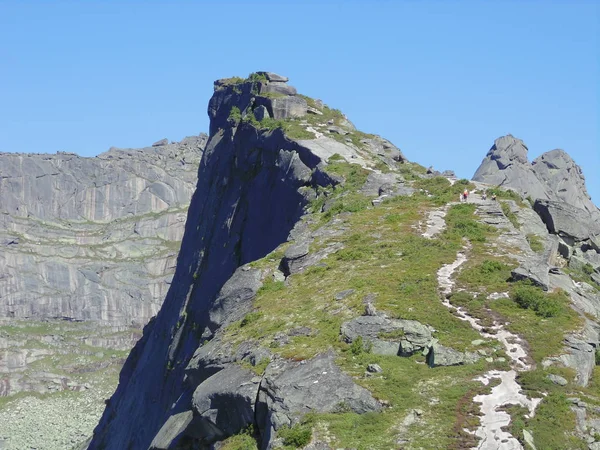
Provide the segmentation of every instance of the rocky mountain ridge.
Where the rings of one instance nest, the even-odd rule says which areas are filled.
[[[91,440],[77,448],[136,449],[404,448],[598,448],[600,444],[599,356],[600,336],[600,250],[592,219],[581,223],[569,214],[595,214],[585,208],[585,186],[580,169],[566,156],[553,151],[535,171],[527,161],[526,148],[510,136],[498,139],[488,157],[487,182],[458,180],[449,172],[439,173],[409,162],[390,141],[357,130],[342,113],[296,91],[282,75],[259,71],[247,77],[218,80],[208,108],[212,131],[199,165],[197,189],[191,201],[177,267],[161,310],[148,324],[121,371],[118,389],[109,401]],[[89,334],[76,322],[64,322],[55,336],[42,336],[43,351],[30,352],[32,329],[28,322],[16,322],[20,331],[7,330],[14,344],[3,345],[13,353],[18,343],[40,374],[53,374],[37,361],[50,348],[62,355],[54,364],[68,370],[53,379],[67,387],[64,394],[82,392],[86,407],[97,409],[99,396],[111,389],[76,375],[96,363],[110,380],[127,351],[93,349],[132,338],[123,327]],[[12,402],[0,415],[0,446],[63,448],[84,440],[88,422],[42,438],[24,430],[35,425],[41,402]],[[66,405],[74,410],[73,421],[82,417],[77,402],[55,396],[48,399],[53,423],[64,423],[53,414]],[[505,180],[518,181],[533,176],[521,194]],[[458,194],[466,188],[472,192],[467,203],[457,202]],[[2,431],[24,435],[3,443]],[[95,314],[107,323],[122,316]],[[82,339],[92,348],[75,346]]]
[[[586,261],[594,260],[596,236],[570,240],[563,228],[551,228],[520,195],[502,189],[490,178],[487,184],[445,178],[409,162],[389,141],[357,131],[344,115],[316,100],[298,95],[283,76],[261,71],[248,77],[218,80],[208,109],[212,130],[200,166],[198,187],[190,208],[177,269],[165,303],[129,356],[119,382],[89,445],[89,449],[280,448],[496,448],[535,445],[542,448],[598,448],[598,412],[594,390],[598,383],[594,355],[599,345],[600,294],[593,277],[600,265],[589,262],[576,269],[574,256],[585,254]],[[581,198],[553,179],[555,172],[549,172],[550,182],[541,185],[535,197],[548,202],[551,190]],[[521,147],[510,145],[508,161],[503,167],[528,172]],[[455,201],[465,187],[474,192],[469,204]],[[498,194],[499,202],[484,199],[479,193]]]

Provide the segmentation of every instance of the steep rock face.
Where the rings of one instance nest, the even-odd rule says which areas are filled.
[[[269,448],[279,426],[292,420],[277,412],[279,406],[295,417],[303,411],[289,410],[274,393],[278,390],[277,383],[285,378],[273,374],[277,367],[286,367],[292,363],[279,359],[271,363],[266,373],[272,375],[254,380],[245,372],[235,368],[235,363],[244,361],[254,365],[269,357],[268,351],[250,343],[246,349],[235,350],[221,343],[221,332],[225,325],[241,317],[239,312],[248,312],[257,289],[255,272],[246,264],[266,255],[286,240],[300,219],[309,200],[315,197],[315,189],[337,182],[319,170],[332,153],[326,145],[315,149],[288,138],[281,130],[259,129],[254,123],[230,116],[234,106],[245,115],[265,106],[255,101],[260,82],[245,81],[239,83],[217,81],[208,112],[211,119],[211,134],[200,165],[198,186],[191,203],[176,272],[165,302],[156,318],[146,326],[143,337],[132,351],[121,374],[119,386],[94,433],[89,449],[119,449],[174,448],[191,440],[206,445],[240,429],[230,429],[232,424],[245,425],[253,416],[255,393],[261,392],[254,417],[263,417],[255,425],[263,431],[262,448]],[[360,394],[360,412],[379,409],[379,405],[365,390],[357,387],[347,378],[332,401],[339,402]],[[228,381],[218,388],[214,387],[216,374],[246,380],[250,395],[219,391]],[[321,370],[321,366],[334,367],[331,356],[320,356],[306,366],[307,372]],[[226,419],[216,405],[236,404],[240,414]],[[329,378],[316,392],[321,396],[334,382]],[[344,151],[357,157],[357,150],[349,147]],[[332,404],[320,401],[329,408]]]
[[[516,138],[510,135],[497,138],[474,175],[472,180],[514,189],[526,196],[530,196],[535,199],[539,198],[546,199],[551,198],[551,194],[546,186],[537,178],[536,174],[528,160],[528,150],[522,140]]]
[[[86,158],[66,153],[53,155],[37,154],[0,154],[0,287],[0,317],[36,319],[59,318],[96,321],[111,326],[142,325],[158,311],[174,269],[176,255],[183,233],[187,209],[197,178],[197,167],[207,136],[188,137],[179,143],[158,142],[152,147],[141,149],[112,149],[94,158]]]
[[[537,177],[544,185],[548,187],[553,194],[554,200],[561,201],[580,209],[584,210],[593,215],[598,215],[598,209],[591,200],[585,184],[585,178],[581,169],[564,150],[556,149],[541,155],[532,162],[532,168]]]

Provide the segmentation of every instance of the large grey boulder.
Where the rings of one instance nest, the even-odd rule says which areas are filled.
[[[271,82],[267,83],[261,83],[259,91],[260,94],[270,93],[275,94],[288,96],[292,96],[297,94],[297,90],[293,87],[284,82]]]
[[[223,286],[216,299],[209,313],[211,324],[211,328],[214,329],[241,319],[252,309],[252,301],[262,284],[261,277],[261,271],[244,266],[239,268]]]
[[[477,356],[470,354],[466,354],[440,344],[436,342],[434,342],[429,349],[427,356],[427,361],[430,367],[461,365],[474,362],[477,360]]]
[[[587,386],[592,376],[595,365],[595,347],[575,336],[570,335],[565,338],[565,347],[566,353],[560,356],[559,359],[565,366],[576,370],[575,383],[580,386]]]
[[[540,198],[545,199],[551,198],[547,187],[538,179],[530,164],[527,156],[528,150],[523,141],[510,135],[506,135],[495,140],[494,144],[489,151],[474,175],[472,180],[516,190],[526,196],[530,196],[534,199]]]
[[[534,207],[535,210],[540,216],[547,227],[549,232],[560,236],[564,239],[571,243],[586,240],[600,231],[600,221],[596,220],[585,210],[573,206],[564,202],[545,200],[536,200]]]
[[[529,280],[535,285],[540,287],[544,290],[548,292],[550,283],[549,278],[549,266],[546,262],[539,258],[523,261],[522,265],[517,268],[512,270],[511,276],[514,281]]]
[[[400,184],[403,180],[397,173],[385,173],[373,172],[368,175],[366,182],[360,190],[364,195],[371,196],[378,196],[384,194],[392,194],[398,190]]]
[[[553,199],[564,202],[576,208],[584,210],[598,220],[600,219],[600,212],[591,200],[586,188],[585,179],[582,170],[564,150],[556,149],[541,155],[532,162],[533,169],[537,177],[550,189],[553,194]]]
[[[361,316],[343,323],[341,327],[342,338],[349,343],[353,342],[360,336],[363,340],[363,345],[375,354],[408,356],[425,349],[431,344],[433,328],[413,320],[391,319],[380,314],[369,316]]]
[[[151,450],[167,450],[174,449],[192,422],[193,418],[193,412],[189,410],[170,416],[152,441],[149,448]]]
[[[226,368],[212,376],[199,385],[194,392],[192,401],[193,409],[196,415],[202,418],[198,423],[195,430],[195,435],[206,445],[223,439],[228,436],[238,433],[254,422],[254,409],[259,387],[260,377],[256,377],[254,373],[236,364],[231,364]]]
[[[286,95],[287,96],[275,97],[271,97],[257,96],[255,100],[257,105],[261,105],[266,107],[271,117],[277,120],[302,117],[307,114],[307,101],[298,96]]]
[[[263,442],[262,448],[270,448],[269,443],[275,439],[276,431],[283,426],[291,426],[299,422],[305,414],[312,412],[321,413],[329,413],[348,409],[359,414],[381,410],[381,405],[367,390],[359,386],[335,364],[335,355],[332,351],[319,355],[310,360],[299,362],[280,361],[272,364],[268,367],[261,384],[256,407],[256,418]]]

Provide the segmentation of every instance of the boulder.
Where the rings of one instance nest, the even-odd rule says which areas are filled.
[[[258,391],[260,378],[250,371],[236,364],[231,364],[226,368],[212,376],[198,386],[194,392],[192,402],[195,415],[203,418],[196,423],[195,435],[205,443],[211,443],[239,432],[254,422],[254,409]]]
[[[258,106],[266,106],[270,116],[276,120],[302,117],[307,114],[307,103],[302,97],[288,95],[286,96],[271,98],[272,97],[256,96],[255,101]]]
[[[569,383],[568,382],[564,377],[558,375],[552,374],[550,374],[546,377],[552,382],[560,386],[565,386]]]
[[[511,276],[513,281],[527,280],[531,281],[535,285],[541,287],[544,291],[549,291],[549,265],[538,259],[534,261],[529,260],[524,262],[521,266],[511,271]]]
[[[152,450],[165,450],[174,449],[179,440],[181,439],[193,419],[193,411],[186,411],[170,416],[151,442],[149,449]]]
[[[382,190],[394,192],[398,187],[400,181],[403,181],[398,174],[392,173],[385,173],[373,172],[369,174],[365,183],[360,190],[361,193],[368,196],[377,196],[382,194]]]
[[[565,338],[565,347],[566,353],[560,356],[559,359],[565,366],[574,369],[577,373],[575,379],[575,383],[580,386],[587,386],[592,375],[595,365],[595,347],[575,336],[571,335]]]
[[[299,272],[308,258],[307,257],[309,250],[309,246],[308,242],[300,242],[294,244],[287,248],[281,261],[280,265],[280,269],[286,277],[291,274]]]
[[[577,271],[582,271],[587,264],[589,264],[585,259],[577,255],[572,255],[569,260],[568,264],[569,268],[570,268]]]
[[[152,147],[158,147],[167,145],[169,142],[167,138],[164,138],[152,144]]]
[[[246,266],[237,269],[228,281],[222,287],[214,303],[209,312],[209,316],[212,327],[214,329],[241,319],[252,309],[252,301],[262,284],[261,279],[261,271],[257,269],[252,269]]]
[[[279,94],[279,95],[292,96],[297,94],[297,91],[295,87],[288,85],[284,82],[269,82],[267,83],[261,83],[259,91],[261,95],[266,93]]]
[[[381,314],[378,315],[361,316],[343,323],[341,327],[341,335],[346,342],[351,343],[360,336],[363,340],[364,345],[371,349],[373,354],[409,356],[426,348],[431,344],[433,328],[414,320],[390,319]]]
[[[429,349],[427,353],[427,361],[430,367],[462,365],[469,362],[473,362],[476,358],[473,356],[469,356],[451,348],[442,345],[436,342],[434,342]]]
[[[267,109],[264,105],[260,105],[254,109],[253,112],[255,119],[259,121],[259,122],[265,120],[263,119],[270,118],[270,117],[269,113]]]
[[[261,432],[263,448],[270,448],[269,443],[276,439],[276,431],[283,426],[292,426],[300,421],[306,413],[329,413],[348,409],[358,414],[380,411],[381,405],[367,390],[355,384],[351,377],[342,372],[335,363],[336,354],[330,350],[311,359],[299,362],[281,361],[271,364],[267,369],[260,387],[256,409],[256,421]]]
[[[309,245],[307,241],[302,241],[294,244],[287,249],[279,265],[279,270],[287,277],[292,274],[302,272],[307,268],[317,264],[329,255],[336,252],[344,246],[338,243],[334,243],[322,248],[315,252],[309,253]]]
[[[367,367],[367,371],[371,373],[379,373],[383,372],[383,369],[377,364],[369,364]]]
[[[568,242],[578,242],[586,240],[600,231],[600,222],[596,221],[588,212],[564,202],[537,199],[534,204],[534,209],[540,216],[547,227],[549,232],[560,236]]]

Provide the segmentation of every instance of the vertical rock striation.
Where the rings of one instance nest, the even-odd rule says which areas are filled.
[[[187,137],[179,143],[158,142],[152,147],[141,149],[112,149],[94,158],[87,158],[68,153],[46,154],[0,154],[0,310],[0,318],[37,319],[62,318],[72,320],[89,320],[112,326],[143,325],[158,311],[173,273],[177,251],[182,237],[187,209],[197,178],[197,167],[208,136]]]

